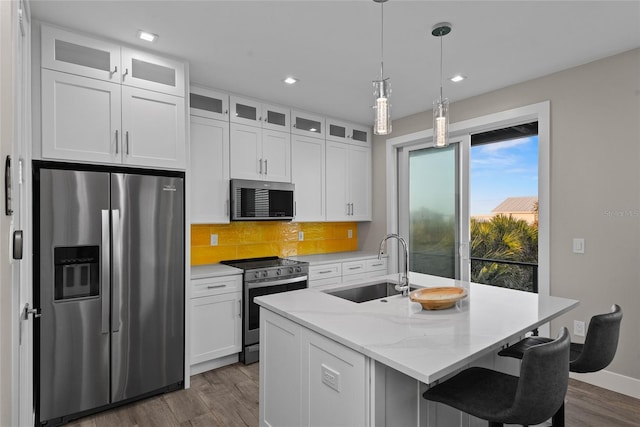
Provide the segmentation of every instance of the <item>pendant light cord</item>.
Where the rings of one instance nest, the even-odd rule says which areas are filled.
[[[381,44],[380,42],[381,48],[381,80],[385,79],[384,78],[383,66],[384,50],[384,42],[383,44],[384,36],[384,3],[381,3]]]
[[[440,99],[442,103],[443,97],[443,42],[443,38],[442,29],[440,32],[440,40],[441,44],[440,49]]]

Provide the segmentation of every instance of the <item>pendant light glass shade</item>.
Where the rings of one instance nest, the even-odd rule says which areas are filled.
[[[443,98],[443,74],[442,70],[443,66],[443,59],[442,38],[451,32],[451,23],[444,22],[435,25],[432,30],[432,35],[440,38],[440,96],[433,104],[433,135],[435,147],[440,148],[447,147],[449,144],[449,104],[448,99]]]
[[[392,129],[390,106],[390,83],[389,78],[384,78],[383,48],[384,28],[384,14],[383,3],[388,0],[374,0],[374,2],[381,4],[381,37],[380,41],[381,55],[380,80],[373,81],[374,91],[374,103],[373,107],[374,113],[374,134],[379,135],[386,135],[391,133]]]
[[[386,135],[391,133],[392,127],[389,98],[390,90],[390,85],[389,78],[373,82],[374,90],[375,103],[373,107],[374,111],[374,134],[379,135]]]
[[[439,99],[433,102],[433,117],[434,141],[435,147],[440,148],[448,146],[449,142],[449,117],[448,112],[449,104],[448,99]]]

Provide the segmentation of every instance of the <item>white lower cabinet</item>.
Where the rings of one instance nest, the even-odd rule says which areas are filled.
[[[368,424],[368,376],[365,356],[334,341],[305,328],[301,328],[301,416],[301,426],[364,426]]]
[[[242,282],[241,275],[228,276],[191,280],[192,291],[191,306],[191,327],[190,348],[192,372],[194,366],[206,362],[222,357],[237,353],[241,350],[242,305]]]
[[[261,308],[260,313],[261,350],[260,359],[260,426],[363,426],[368,424],[368,394],[369,380],[367,364],[365,356],[267,310]]]
[[[385,257],[379,260],[374,255],[370,258],[361,258],[353,260],[346,259],[341,262],[318,264],[310,263],[309,272],[309,288],[318,288],[350,282],[377,276],[382,276],[387,274],[387,258]]]

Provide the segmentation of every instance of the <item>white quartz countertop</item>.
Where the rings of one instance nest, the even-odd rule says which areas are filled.
[[[199,279],[233,275],[238,274],[242,274],[244,270],[222,264],[211,264],[207,265],[191,266],[191,279]]]
[[[288,257],[290,259],[298,261],[307,262],[313,265],[318,265],[338,262],[351,261],[355,261],[365,259],[377,258],[377,252],[349,251],[351,252],[342,252],[319,254]]]
[[[412,286],[424,287],[435,286],[460,286],[468,289],[468,296],[450,309],[434,311],[422,310],[420,305],[400,295],[385,298],[386,302],[377,300],[361,303],[356,303],[312,289],[301,290],[258,297],[254,300],[261,306],[420,381],[428,384],[462,368],[473,360],[498,349],[505,344],[514,342],[525,333],[578,306],[578,301],[559,297],[547,297],[525,292],[472,283],[458,281],[414,273],[409,273]],[[361,284],[384,280],[397,280],[397,274],[361,281]],[[349,283],[344,288],[358,286]]]

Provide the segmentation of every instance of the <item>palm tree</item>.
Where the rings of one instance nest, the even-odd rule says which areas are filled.
[[[482,258],[487,259],[537,263],[537,244],[538,236],[537,223],[530,225],[526,221],[514,219],[510,216],[499,215],[486,222],[471,219],[471,245],[470,252],[472,258]],[[533,272],[531,268],[525,268],[521,266],[480,261],[473,261],[471,268],[471,281],[522,290],[532,290],[532,282]]]

